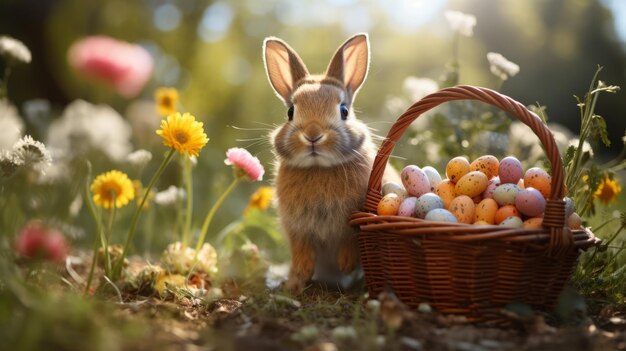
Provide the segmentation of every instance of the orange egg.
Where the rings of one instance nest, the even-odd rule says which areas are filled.
[[[496,201],[490,198],[488,198],[483,200],[476,206],[474,220],[475,224],[480,221],[485,222],[489,224],[495,224],[495,219],[496,213],[498,209],[498,205]]]
[[[522,178],[521,177],[517,184],[518,185],[520,189],[525,189],[524,179]]]
[[[479,171],[472,171],[467,173],[463,176],[456,182],[455,189],[457,195],[466,195],[470,197],[475,197],[481,195],[486,189],[489,183],[487,176],[483,173]]]
[[[548,199],[551,193],[551,177],[546,171],[538,167],[534,167],[527,170],[523,178],[524,182],[524,186],[527,188],[532,187],[540,191],[544,197],[544,198]]]
[[[396,215],[400,206],[402,202],[402,198],[394,193],[389,193],[382,198],[377,207],[377,211],[379,215]]]
[[[464,223],[469,224],[473,223],[475,214],[475,204],[469,196],[461,195],[454,198],[450,204],[449,210],[457,219],[460,223]]]
[[[490,179],[498,175],[499,167],[499,160],[495,156],[491,155],[484,155],[474,160],[470,165],[470,171],[479,171],[483,173]]]
[[[455,184],[448,179],[443,180],[437,185],[435,193],[441,198],[444,203],[445,208],[449,210],[449,205],[456,196],[455,188]]]
[[[446,167],[446,174],[447,178],[454,183],[461,179],[464,175],[470,172],[470,164],[468,160],[464,157],[459,156],[454,158],[449,161]]]
[[[543,218],[541,217],[532,217],[534,218],[530,218],[523,222],[523,228],[526,229],[541,229],[542,227]]]
[[[504,220],[509,217],[515,216],[521,218],[520,212],[518,211],[514,205],[506,205],[501,207],[496,211],[495,216],[495,223],[499,224],[500,223]]]

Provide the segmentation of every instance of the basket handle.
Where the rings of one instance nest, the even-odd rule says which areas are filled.
[[[540,118],[534,113],[528,110],[524,105],[509,97],[487,88],[474,86],[461,85],[442,89],[426,96],[412,105],[400,116],[391,128],[381,146],[375,158],[368,185],[367,199],[364,204],[364,210],[369,212],[376,213],[376,206],[380,197],[382,179],[388,160],[397,142],[411,123],[425,112],[445,102],[459,100],[477,100],[494,106],[514,116],[529,127],[537,135],[543,146],[551,165],[551,195],[547,202],[543,223],[545,228],[555,228],[551,232],[562,235],[552,235],[551,243],[555,239],[554,245],[563,247],[559,243],[564,244],[573,239],[571,232],[564,227],[565,221],[565,204],[562,199],[564,194],[563,177],[564,173],[562,161],[553,135]]]

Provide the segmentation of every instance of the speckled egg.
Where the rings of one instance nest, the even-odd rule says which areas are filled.
[[[573,214],[576,210],[576,209],[575,205],[573,201],[570,197],[566,197],[563,199],[565,202],[565,218],[567,218]]]
[[[397,214],[398,216],[415,217],[416,217],[415,210],[415,206],[417,199],[416,197],[407,197],[407,198],[403,200],[398,209]]]
[[[459,156],[454,158],[449,161],[446,167],[446,174],[447,178],[454,183],[456,183],[462,177],[470,171],[470,164],[468,160],[464,157]]]
[[[450,181],[449,179],[445,179],[440,182],[435,191],[436,194],[441,198],[444,203],[444,207],[449,210],[449,205],[456,196],[455,188],[455,184]]]
[[[470,197],[474,197],[479,195],[483,193],[486,189],[489,183],[488,179],[486,175],[480,171],[471,171],[466,174],[458,180],[455,186],[455,191],[457,195],[466,195]]]
[[[393,193],[389,193],[382,198],[377,207],[377,211],[379,215],[396,215],[401,204],[402,200],[397,194]]]
[[[541,229],[542,227],[543,218],[541,217],[532,217],[534,218],[530,218],[523,222],[523,224],[522,228],[527,229]]]
[[[475,204],[469,196],[463,195],[458,196],[451,202],[449,210],[456,218],[460,223],[465,223],[469,224],[473,223],[475,212]]]
[[[499,225],[507,227],[520,228],[524,227],[523,226],[523,222],[521,218],[514,216],[505,219],[499,223]]]
[[[425,193],[430,191],[430,183],[428,178],[426,174],[418,167],[414,165],[409,165],[404,168],[401,173],[401,179],[404,186],[410,196],[418,197]]]
[[[474,224],[477,224],[477,222],[484,222],[488,224],[495,224],[495,215],[498,209],[498,205],[496,201],[490,198],[486,198],[488,199],[484,199],[476,206],[475,211]]]
[[[493,193],[493,198],[500,206],[509,205],[515,204],[515,199],[520,190],[519,186],[517,184],[505,183],[497,187]]]
[[[415,213],[418,218],[425,218],[426,214],[430,212],[431,210],[439,208],[444,208],[444,203],[442,199],[437,195],[431,192],[424,194],[417,199],[415,206]]]
[[[572,229],[578,229],[582,227],[582,220],[580,216],[575,212],[574,211],[567,219],[567,225]]]
[[[442,180],[441,176],[437,170],[433,167],[431,166],[427,166],[422,168],[422,170],[426,175],[429,180],[430,186],[430,191],[433,192],[436,190],[437,186]]]
[[[551,191],[551,177],[546,171],[538,167],[534,167],[527,170],[524,176],[524,183],[525,187],[532,187],[540,191],[545,199],[549,198]]]
[[[404,187],[404,186],[396,182],[391,181],[382,185],[381,192],[383,196],[384,196],[390,193],[394,193],[401,197],[404,200],[407,196],[408,198],[408,193]]]
[[[454,215],[449,211],[445,209],[434,209],[430,211],[429,211],[425,217],[425,220],[432,221],[446,222],[457,223],[458,221]]]
[[[521,217],[520,213],[515,206],[511,205],[506,205],[501,207],[496,211],[495,218],[495,223],[498,224],[502,222],[504,220],[509,217],[515,216],[516,217]]]
[[[499,160],[495,156],[491,155],[484,155],[474,160],[470,165],[470,171],[479,171],[485,174],[488,179],[498,176],[499,168]]]
[[[535,217],[540,215],[544,212],[546,205],[546,201],[542,194],[534,188],[530,187],[520,190],[515,199],[515,205],[520,212],[525,215],[529,217]]]
[[[490,225],[490,223],[488,223],[485,221],[480,220],[473,223],[475,225]]]
[[[501,183],[499,177],[495,177],[491,179],[490,179],[487,187],[484,193],[483,194],[483,198],[493,198],[493,194],[495,190]]]
[[[523,174],[523,169],[520,161],[516,158],[512,156],[509,156],[502,159],[499,164],[499,169],[498,173],[501,183],[510,183],[515,184],[519,181]]]

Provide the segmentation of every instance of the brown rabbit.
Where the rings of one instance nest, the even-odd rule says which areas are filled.
[[[267,38],[264,42],[264,57],[266,70],[270,83],[287,108],[288,121],[272,133],[271,138],[277,160],[276,165],[275,184],[280,222],[289,239],[292,260],[287,286],[291,291],[300,292],[315,273],[317,279],[328,281],[333,279],[334,272],[348,274],[357,267],[359,260],[358,244],[355,229],[347,225],[351,212],[360,208],[364,200],[369,176],[375,154],[375,147],[367,127],[355,117],[352,106],[356,93],[367,76],[369,59],[369,47],[367,34],[357,34],[345,42],[334,55],[325,73],[321,75],[311,75],[298,55],[289,45],[277,38]]]

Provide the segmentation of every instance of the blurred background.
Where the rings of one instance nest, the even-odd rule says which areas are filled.
[[[176,87],[180,92],[182,106],[203,122],[211,142],[200,154],[198,168],[195,172],[197,212],[201,216],[214,197],[230,180],[230,169],[223,166],[224,151],[231,146],[246,147],[264,163],[270,179],[272,155],[268,143],[253,139],[265,137],[272,128],[286,119],[286,111],[266,81],[261,49],[263,39],[268,36],[281,37],[293,46],[313,73],[323,71],[336,48],[349,36],[357,32],[368,32],[371,40],[371,58],[370,73],[354,105],[360,118],[384,135],[396,117],[388,108],[389,99],[403,94],[405,78],[412,76],[440,80],[453,57],[453,35],[444,16],[444,11],[457,10],[477,17],[473,36],[460,38],[458,43],[459,82],[496,88],[526,105],[539,103],[546,106],[550,121],[566,126],[575,134],[581,120],[573,94],[583,96],[598,65],[604,66],[600,78],[610,84],[626,87],[626,2],[617,0],[500,0],[407,0],[390,2],[381,0],[358,1],[354,0],[248,0],[226,1],[191,0],[1,0],[0,5],[0,33],[22,40],[33,53],[32,64],[17,67],[10,78],[9,98],[25,116],[34,98],[48,101],[49,112],[44,120],[26,119],[26,132],[45,142],[47,128],[73,100],[83,99],[95,104],[108,104],[133,124],[140,111],[152,111],[154,90],[162,86]],[[81,77],[68,66],[67,50],[74,41],[90,35],[105,35],[140,45],[149,51],[155,62],[153,75],[141,92],[131,98],[118,96],[112,89]],[[603,95],[596,111],[607,120],[612,147],[596,147],[596,156],[607,159],[619,153],[626,126],[626,99],[620,93]],[[502,83],[489,70],[486,52],[498,52],[520,66],[520,73]],[[161,142],[151,129],[144,138],[135,129],[133,147],[158,150]],[[223,223],[228,223],[230,214],[243,208],[254,185],[247,185],[238,190],[243,195],[230,202]],[[171,169],[164,182],[179,183],[179,172]],[[95,174],[108,170],[112,163],[95,163]]]

